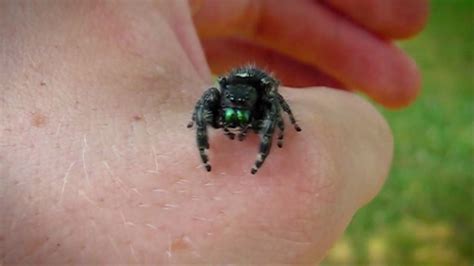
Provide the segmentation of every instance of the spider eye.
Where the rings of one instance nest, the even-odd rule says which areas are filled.
[[[231,108],[227,108],[225,109],[224,118],[226,123],[231,123],[234,119],[235,121],[235,119],[237,115],[235,111],[233,111],[235,110]]]
[[[238,123],[242,124],[246,124],[249,122],[250,118],[250,113],[249,111],[230,108],[226,108],[224,112],[224,117],[225,123],[229,124],[238,122]]]
[[[245,111],[237,110],[237,118],[240,123],[244,124],[248,123],[250,116],[250,115],[249,111]]]

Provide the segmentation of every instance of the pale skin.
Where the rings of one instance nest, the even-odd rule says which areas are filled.
[[[0,211],[0,263],[92,264],[117,263],[291,263],[314,263],[322,260],[333,243],[340,237],[355,211],[373,198],[380,189],[388,172],[392,156],[393,142],[388,125],[372,105],[352,93],[320,87],[298,90],[283,87],[281,91],[291,104],[303,131],[298,133],[288,129],[283,149],[274,148],[256,177],[249,174],[258,146],[258,138],[251,134],[245,142],[230,141],[220,132],[213,132],[210,136],[212,172],[208,173],[202,168],[195,142],[195,132],[186,128],[195,102],[204,90],[212,84],[212,78],[192,22],[191,12],[186,2],[175,1],[135,2],[64,2],[3,1],[0,5]]]

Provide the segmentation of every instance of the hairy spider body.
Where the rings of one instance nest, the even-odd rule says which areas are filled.
[[[288,104],[278,91],[279,83],[274,77],[254,66],[246,66],[232,70],[229,74],[218,78],[219,89],[212,87],[206,90],[196,104],[192,117],[192,121],[188,124],[188,128],[192,127],[195,121],[197,129],[197,144],[202,161],[207,171],[211,171],[207,151],[209,147],[207,129],[208,125],[216,129],[221,128],[230,139],[234,139],[236,134],[240,141],[244,140],[249,129],[260,135],[261,142],[255,163],[250,172],[254,175],[262,165],[269,153],[271,148],[273,135],[277,127],[279,131],[277,145],[281,148],[283,144],[284,132],[284,122],[281,111],[288,113],[290,120],[296,131],[301,131]]]

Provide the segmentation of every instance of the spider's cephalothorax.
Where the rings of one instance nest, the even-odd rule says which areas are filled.
[[[257,172],[270,152],[273,134],[277,126],[279,131],[277,144],[281,148],[283,144],[284,122],[281,112],[282,110],[288,113],[291,122],[297,131],[301,131],[288,104],[278,92],[279,82],[269,74],[253,66],[247,66],[232,70],[229,74],[218,79],[219,89],[212,87],[205,91],[197,103],[188,127],[192,127],[195,121],[197,128],[197,143],[201,158],[207,171],[211,170],[206,151],[209,147],[207,132],[207,126],[209,125],[215,128],[223,128],[224,132],[230,139],[234,139],[237,133],[240,141],[244,139],[248,130],[252,130],[260,135],[261,143],[255,164],[251,170],[252,175]]]

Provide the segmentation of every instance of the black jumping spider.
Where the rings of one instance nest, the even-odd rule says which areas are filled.
[[[209,147],[207,131],[208,124],[215,128],[223,128],[224,132],[230,139],[234,139],[237,132],[240,142],[244,139],[248,130],[251,129],[260,135],[261,143],[255,164],[251,170],[252,175],[257,172],[270,152],[275,126],[279,129],[278,141],[277,145],[281,148],[283,144],[284,122],[281,112],[282,110],[288,113],[291,122],[297,131],[301,131],[288,104],[278,92],[279,81],[263,71],[253,66],[246,66],[232,70],[229,74],[218,79],[219,89],[212,87],[205,91],[196,104],[192,117],[192,121],[188,123],[188,128],[192,127],[195,121],[197,126],[197,143],[201,158],[207,171],[211,171],[206,151]]]

